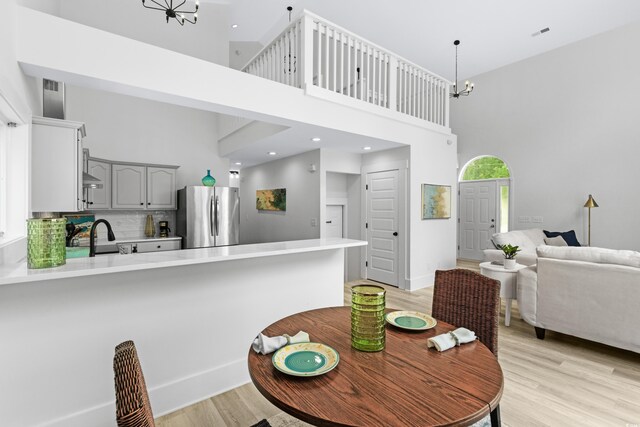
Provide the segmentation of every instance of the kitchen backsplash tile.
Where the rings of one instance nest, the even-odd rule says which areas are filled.
[[[144,237],[144,229],[147,215],[152,214],[156,230],[156,238],[159,234],[159,230],[158,221],[168,221],[170,230],[169,237],[175,237],[176,211],[94,211],[95,219],[106,219],[111,225],[114,233],[117,239]],[[107,228],[101,225],[97,227],[98,233],[98,239],[107,239]]]

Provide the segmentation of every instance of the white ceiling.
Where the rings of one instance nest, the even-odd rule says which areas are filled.
[[[238,28],[231,30],[231,41],[260,41],[265,44],[281,31],[287,23],[286,6],[293,5],[295,14],[305,8],[337,24],[450,80],[454,80],[454,39],[460,39],[459,58],[459,79],[468,78],[632,22],[640,20],[640,0],[201,0],[229,4],[231,22],[238,24]],[[537,37],[530,35],[548,26],[552,31]]]
[[[560,47],[585,38],[640,20],[640,0],[200,0],[228,4],[231,24],[238,24],[238,28],[230,30],[231,41],[259,41],[263,44],[270,42],[288,23],[286,6],[294,6],[293,16],[306,9],[450,80],[454,80],[454,39],[460,39],[459,58],[459,81]],[[354,152],[362,152],[362,146],[372,146],[374,151],[393,147],[381,141],[367,140],[324,130],[324,136],[320,130],[301,125],[265,139],[235,154],[232,159],[243,163],[244,167],[275,159],[266,153],[275,150],[278,158],[300,153],[320,146]],[[532,33],[549,26],[550,32],[532,38]],[[323,136],[322,142],[316,145],[308,139],[315,135]]]

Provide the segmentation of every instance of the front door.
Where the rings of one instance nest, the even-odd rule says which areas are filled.
[[[398,221],[399,217],[398,196],[398,170],[388,171],[371,173],[367,174],[367,229],[368,250],[367,265],[367,278],[398,287]]]
[[[473,260],[483,260],[483,249],[494,248],[490,240],[492,236],[496,232],[496,203],[497,185],[496,181],[471,181],[459,183],[460,194],[459,209],[460,214],[459,221],[459,258]]]

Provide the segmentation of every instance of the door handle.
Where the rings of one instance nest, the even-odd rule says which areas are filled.
[[[393,232],[393,236],[398,236],[398,232]]]
[[[495,225],[493,224],[491,224],[489,228],[495,228]]]
[[[325,224],[330,224],[333,222],[330,220],[325,222],[327,223]]]
[[[220,205],[219,198],[217,195],[215,198],[215,232],[216,238],[219,234],[219,215]]]

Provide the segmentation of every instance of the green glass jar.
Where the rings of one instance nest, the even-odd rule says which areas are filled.
[[[351,326],[351,339],[352,347],[358,350],[363,351],[374,352],[383,350],[385,346],[385,322],[384,318],[385,310],[385,289],[379,286],[371,285],[357,285],[352,287]]]
[[[66,264],[65,232],[66,218],[47,218],[45,219],[27,219],[27,260],[28,268],[32,269],[54,267]]]
[[[205,186],[212,187],[215,185],[216,181],[216,179],[215,178],[211,176],[210,170],[207,170],[207,174],[206,176],[202,178],[202,184]]]

